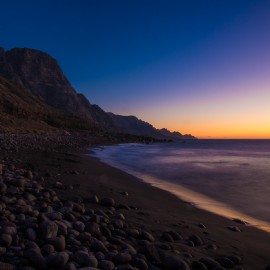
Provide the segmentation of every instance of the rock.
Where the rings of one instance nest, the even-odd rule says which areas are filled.
[[[97,237],[101,235],[101,233],[100,228],[98,224],[94,222],[89,222],[85,224],[85,231],[90,233],[94,236]]]
[[[234,268],[234,263],[229,259],[225,257],[222,257],[215,260],[219,263],[219,264],[227,269],[231,269]]]
[[[240,219],[236,218],[232,219],[234,222],[244,225],[247,225],[248,223]]]
[[[43,221],[41,224],[41,233],[43,238],[50,238],[55,237],[57,236],[58,228],[57,224],[55,222],[51,221]]]
[[[148,270],[148,266],[145,260],[141,258],[136,258],[132,261],[132,265],[133,265],[139,269],[142,270]]]
[[[95,203],[98,204],[99,203],[99,199],[97,195],[93,195],[93,196],[89,198],[89,202],[91,203]]]
[[[167,256],[163,261],[163,265],[164,269],[169,270],[190,270],[190,269],[186,262],[180,258],[173,256]]]
[[[25,177],[31,180],[33,179],[33,174],[31,170],[28,170],[25,175]]]
[[[178,232],[174,231],[169,231],[166,233],[170,234],[174,241],[184,240],[183,239],[183,238]]]
[[[67,264],[69,257],[69,256],[67,252],[57,252],[59,253],[49,255],[47,258],[48,265],[54,269],[61,269]]]
[[[69,263],[68,262],[64,268],[64,270],[77,270],[77,268],[74,263],[70,262]]]
[[[222,268],[220,264],[216,261],[208,257],[204,257],[200,259],[200,263],[201,262],[210,270],[218,268]]]
[[[27,228],[26,230],[26,234],[27,238],[31,241],[35,241],[37,239],[37,235],[34,229],[32,228]]]
[[[128,228],[127,230],[126,228],[126,233],[131,236],[135,238],[138,238],[140,233],[139,232],[137,229],[133,228]]]
[[[0,245],[4,247],[9,247],[11,245],[12,241],[12,236],[8,234],[3,233],[3,234],[0,235]]]
[[[103,198],[100,200],[100,204],[107,207],[113,207],[115,206],[115,202],[114,199],[110,198]]]
[[[238,264],[240,264],[242,260],[239,256],[234,255],[230,255],[225,257],[227,258],[233,262],[233,263],[237,265]]]
[[[46,213],[46,215],[49,219],[53,221],[58,220],[62,220],[62,215],[63,217],[62,213],[58,212],[48,212],[50,213]]]
[[[76,261],[78,262],[80,266],[84,266],[97,267],[98,263],[97,259],[92,255],[89,255],[87,252],[83,251],[77,251],[75,254]]]
[[[99,260],[98,267],[99,269],[102,270],[110,270],[114,269],[114,263],[112,261],[106,260],[101,260],[100,262]]]
[[[166,232],[162,234],[162,239],[168,242],[174,242],[174,241],[173,237],[168,233]]]
[[[47,239],[47,243],[53,245],[56,250],[59,251],[63,251],[65,248],[66,243],[65,238],[62,234],[61,236],[57,237],[52,237]]]
[[[155,263],[160,263],[160,257],[157,249],[154,244],[153,244],[146,240],[143,240],[139,242],[138,252],[144,255],[150,262]]]
[[[118,219],[114,219],[112,223],[113,223],[113,224],[116,228],[121,229],[124,227],[124,224],[122,220]]]
[[[117,254],[113,259],[113,261],[114,261],[116,265],[120,265],[129,263],[132,259],[131,255],[127,253],[126,253],[121,252]]]
[[[101,251],[99,252],[107,253],[108,251],[108,250],[103,243],[99,240],[95,238],[92,238],[91,244],[90,245],[91,251],[96,252]]]
[[[14,270],[14,266],[13,265],[8,263],[0,262],[0,269],[3,270]]]
[[[200,246],[204,244],[202,240],[199,236],[195,235],[193,235],[189,238],[190,239],[188,240],[193,242],[195,246]]]
[[[47,261],[45,259],[38,250],[34,248],[30,248],[30,249],[25,250],[23,255],[27,260],[28,258],[29,264],[38,269],[45,270],[47,269]]]
[[[126,264],[124,265],[120,265],[115,268],[115,270],[135,270],[130,264]]]
[[[192,270],[207,270],[207,267],[202,263],[198,261],[193,261],[191,267],[192,265]]]
[[[124,191],[120,193],[120,194],[124,196],[128,196],[129,195],[128,192]]]
[[[241,232],[241,230],[236,226],[228,226],[227,228],[232,231],[237,232]]]
[[[203,229],[206,229],[206,227],[203,223],[199,223],[198,226]]]
[[[154,242],[155,240],[155,239],[152,234],[151,234],[148,232],[144,230],[141,230],[140,233],[140,238],[144,240],[149,240],[147,241]]]
[[[83,222],[77,221],[72,224],[74,229],[80,232],[83,232],[85,228],[85,224]]]
[[[47,256],[54,252],[55,250],[54,246],[50,244],[47,244],[43,246],[42,245],[41,252],[43,255],[43,256]]]
[[[7,189],[7,187],[4,183],[0,183],[0,193],[3,193],[1,194],[6,193]]]

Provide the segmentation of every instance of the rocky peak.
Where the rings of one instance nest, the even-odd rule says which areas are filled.
[[[71,85],[63,73],[56,60],[46,53],[38,50],[25,48],[15,48],[5,52],[0,52],[0,56],[2,60],[0,63],[0,76],[10,79],[21,85],[43,101],[51,106],[68,113],[82,116],[90,120],[93,120],[89,111],[90,102],[82,104],[81,99]]]

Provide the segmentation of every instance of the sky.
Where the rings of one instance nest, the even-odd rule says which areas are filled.
[[[38,0],[1,0],[0,33],[0,46],[6,50],[17,47],[25,47],[38,49],[48,53],[56,59],[74,88],[85,95],[91,102],[97,104],[105,110],[124,115],[135,115],[159,128],[165,128],[183,133],[190,133],[200,138],[270,138],[270,1],[250,0],[102,0]]]

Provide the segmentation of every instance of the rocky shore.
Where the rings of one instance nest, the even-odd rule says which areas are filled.
[[[90,270],[94,269],[109,270],[137,270],[157,269],[178,270],[265,269],[270,260],[268,253],[270,236],[266,233],[226,219],[201,211],[165,192],[152,187],[120,171],[106,165],[93,158],[84,157],[73,149],[87,145],[94,145],[103,141],[93,137],[91,141],[83,136],[76,140],[67,136],[43,137],[18,136],[0,136],[1,149],[0,162],[0,270],[47,270],[51,269],[76,270]],[[239,228],[235,231],[227,228]]]

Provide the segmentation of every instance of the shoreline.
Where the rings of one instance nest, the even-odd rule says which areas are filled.
[[[107,208],[92,202],[92,196],[97,194],[98,198],[112,197],[122,209],[116,208],[117,212],[124,214],[127,228],[134,228],[147,231],[155,238],[153,243],[160,253],[179,257],[190,265],[194,262],[198,262],[204,258],[211,258],[218,260],[230,256],[236,256],[242,261],[231,269],[265,269],[270,263],[269,250],[270,234],[256,228],[243,225],[193,206],[167,191],[154,187],[140,179],[107,164],[94,157],[84,155],[90,150],[84,148],[79,150],[67,150],[54,152],[42,151],[24,151],[11,154],[10,160],[14,160],[19,165],[23,164],[34,171],[38,171],[39,175],[46,175],[43,185],[54,189],[61,200],[83,201],[86,211],[100,209],[109,210]],[[182,236],[180,241],[172,241],[164,236],[169,231],[176,231]],[[201,243],[194,245],[191,240],[194,236],[201,239]],[[238,226],[241,232],[231,231],[227,226]],[[166,269],[160,266],[156,268],[148,269]],[[55,184],[61,183],[60,187]],[[134,244],[135,249],[139,247]],[[191,267],[187,269],[197,269]]]
[[[66,154],[72,157],[73,160],[71,168],[79,172],[79,175],[69,174],[61,174],[65,168],[70,166],[70,161],[57,160],[62,165],[58,167],[54,163],[54,168],[62,168],[54,170],[56,174],[60,172],[61,176],[58,178],[66,185],[80,185],[72,190],[57,191],[63,199],[74,199],[78,196],[84,200],[86,207],[94,207],[88,200],[91,195],[96,194],[100,197],[112,197],[121,204],[134,206],[139,210],[131,211],[122,210],[130,223],[138,227],[148,229],[158,240],[164,232],[177,229],[184,235],[184,241],[180,244],[176,243],[172,250],[177,250],[181,253],[186,252],[191,252],[194,259],[198,259],[203,256],[215,257],[216,258],[225,254],[236,254],[242,258],[242,262],[244,269],[263,269],[270,263],[269,252],[270,234],[256,228],[243,225],[218,215],[202,210],[187,203],[176,196],[168,192],[152,186],[144,182],[140,179],[100,161],[96,158],[83,155],[89,150],[84,150]],[[202,246],[189,247],[187,243],[190,236],[197,235],[206,243]],[[236,232],[227,228],[237,226],[242,232]],[[122,195],[122,192],[127,192],[128,196]],[[201,223],[207,228],[200,228]],[[172,247],[175,243],[169,243]]]
[[[160,189],[168,192],[176,196],[182,201],[184,201],[193,205],[197,208],[217,215],[226,218],[230,220],[237,220],[241,223],[245,224],[245,226],[255,227],[264,231],[270,233],[270,223],[264,220],[254,217],[248,215],[244,213],[239,210],[235,209],[227,204],[219,201],[213,198],[208,197],[208,196],[193,190],[187,188],[179,184],[168,182],[160,178],[155,177],[151,175],[145,174],[126,168],[120,164],[110,161],[103,160],[96,154],[94,149],[97,149],[97,147],[92,147],[88,154],[87,152],[85,156],[90,156],[98,159],[102,162],[108,165],[118,169],[124,172],[133,176],[143,182]]]

